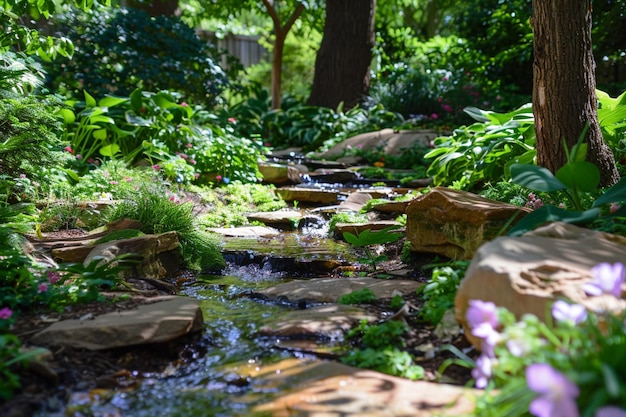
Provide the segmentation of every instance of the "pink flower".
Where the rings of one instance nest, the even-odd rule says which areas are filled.
[[[77,153],[76,158],[77,160],[81,160],[83,159],[82,155],[78,154]]]
[[[175,201],[176,199],[177,198],[173,195],[172,194],[169,198],[169,201]]]
[[[5,320],[10,318],[13,314],[12,310],[11,310],[7,307],[3,307],[5,308],[0,309],[0,319],[4,319]]]
[[[161,169],[161,167],[157,164],[156,164],[152,166],[153,169],[157,171]]]
[[[187,161],[193,165],[196,165],[197,162],[193,159],[190,159]]]
[[[228,122],[232,123],[236,123],[236,119],[232,117],[230,117],[229,119],[228,117]]]
[[[48,271],[47,274],[48,279],[51,284],[54,284],[60,281],[60,275],[56,272],[54,272]]]
[[[111,185],[117,185],[120,183],[117,181],[113,181],[115,180],[111,181],[108,183]]]
[[[216,181],[220,181],[222,180],[222,176],[220,175],[218,175],[215,177]]]
[[[48,287],[46,283],[40,283],[38,287],[38,293],[42,293],[47,291],[48,289]]]
[[[430,118],[433,119],[438,119],[438,115],[436,113],[432,113],[434,114],[431,114]]]
[[[64,150],[72,154],[74,154],[74,150],[70,147],[72,146],[69,146],[69,145],[65,147]]]
[[[617,203],[611,203],[610,208],[610,213],[612,214],[619,210],[621,207],[621,205]]]
[[[26,175],[24,174],[20,174],[19,177],[21,179],[26,179]]]
[[[188,143],[184,146],[187,148],[192,148],[193,146],[193,144],[192,143]]]
[[[528,388],[539,395],[530,403],[529,410],[532,415],[539,417],[578,417],[579,413],[575,399],[579,396],[579,388],[569,379],[564,375],[547,364],[531,364],[526,369],[526,377]]]
[[[453,107],[447,104],[441,104],[442,109],[449,113],[452,113],[453,111]]]
[[[186,107],[189,105],[185,102],[181,102],[180,104],[182,107]]]

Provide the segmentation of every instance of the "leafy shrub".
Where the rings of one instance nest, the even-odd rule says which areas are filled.
[[[403,122],[403,118],[398,114],[385,110],[383,106],[375,106],[368,110],[356,107],[344,112],[342,106],[335,110],[323,107],[309,106],[287,101],[283,103],[283,109],[271,111],[262,118],[263,133],[272,146],[279,148],[293,146],[302,147],[304,151],[311,151],[319,148],[323,145],[327,147],[348,137],[361,133],[399,125]]]
[[[0,127],[0,191],[5,201],[14,202],[26,200],[30,201],[36,195],[29,195],[25,179],[30,178],[33,182],[42,179],[42,170],[49,168],[56,164],[61,147],[59,137],[61,125],[58,119],[53,115],[60,103],[52,97],[22,96],[15,96],[5,93],[0,93],[0,118],[3,122]]]
[[[69,96],[79,96],[83,88],[97,96],[108,94],[127,95],[138,88],[150,91],[171,90],[180,92],[186,100],[212,105],[227,84],[226,74],[211,57],[215,55],[214,50],[204,41],[198,38],[194,30],[175,17],[152,17],[142,10],[121,8],[101,8],[88,14],[71,11],[57,18],[57,29],[75,44],[74,58],[61,64],[46,65],[45,68],[49,75],[49,88],[54,91],[66,91]]]
[[[434,142],[435,148],[424,156],[432,161],[427,174],[432,177],[435,185],[453,185],[457,188],[471,190],[475,187],[479,187],[485,183],[511,177],[508,169],[513,163],[531,162],[536,154],[535,148],[534,119],[530,105],[525,105],[512,112],[503,114],[472,108],[464,110],[478,122],[468,126],[463,126],[455,130],[452,136],[437,137]]]
[[[161,189],[147,187],[138,191],[133,198],[127,199],[117,206],[108,216],[109,221],[128,218],[140,221],[143,225],[141,231],[147,234],[154,234],[177,231],[181,247],[181,254],[186,267],[193,270],[210,270],[219,269],[225,265],[217,242],[209,235],[201,231],[197,226],[192,202],[181,202],[173,195],[168,195]]]
[[[245,182],[257,182],[260,177],[257,164],[261,157],[260,150],[261,146],[247,139],[234,136],[232,127],[215,124],[215,117],[199,105],[194,108],[180,100],[180,95],[164,91],[154,93],[135,89],[128,97],[106,96],[98,101],[85,91],[85,102],[73,102],[77,114],[68,108],[60,110],[68,127],[64,137],[70,144],[66,150],[75,156],[70,166],[76,173],[73,177],[74,182],[80,181],[80,177],[101,164],[101,158],[121,158],[129,165],[147,162],[168,180],[176,183],[207,182],[218,183],[217,175],[223,182],[238,180]]]

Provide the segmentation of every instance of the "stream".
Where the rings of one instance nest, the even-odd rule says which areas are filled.
[[[280,393],[276,388],[269,388],[255,379],[247,377],[262,365],[266,366],[290,358],[305,362],[316,358],[312,355],[276,347],[277,340],[259,335],[259,329],[266,321],[298,307],[284,303],[263,301],[250,296],[254,292],[295,278],[286,271],[310,267],[315,261],[326,262],[333,256],[335,260],[354,257],[348,245],[322,237],[318,228],[308,233],[282,233],[279,238],[264,240],[245,238],[227,239],[224,250],[228,265],[220,275],[201,275],[181,289],[181,295],[200,299],[205,325],[201,343],[206,345],[207,353],[158,374],[148,376],[135,389],[123,391],[108,391],[100,396],[79,394],[65,407],[65,414],[40,414],[40,416],[131,416],[135,417],[178,416],[239,416],[262,415],[251,411],[254,406],[266,402]]]

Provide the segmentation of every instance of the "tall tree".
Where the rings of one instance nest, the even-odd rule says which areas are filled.
[[[203,16],[228,20],[240,15],[244,11],[260,11],[270,18],[273,38],[271,87],[272,109],[280,108],[281,102],[281,84],[283,55],[286,37],[294,25],[307,9],[317,10],[317,0],[209,0],[211,1],[191,2],[186,5],[188,10],[192,11],[193,16],[192,20],[198,20]]]
[[[370,78],[369,70],[372,58],[372,50],[375,40],[374,32],[375,0],[328,0],[326,6],[326,19],[323,39],[316,58],[314,81],[308,103],[314,105],[335,108],[342,102],[349,108],[355,106],[368,93]]]
[[[555,173],[566,162],[567,158],[563,144],[564,139],[570,149],[576,142],[587,123],[589,127],[586,138],[588,145],[587,160],[597,165],[601,171],[601,185],[608,186],[615,184],[620,179],[612,152],[603,140],[597,116],[597,99],[595,91],[595,62],[592,51],[591,28],[592,19],[591,0],[532,0],[533,16],[531,20],[534,34],[533,91],[533,108],[537,141],[537,163]]]

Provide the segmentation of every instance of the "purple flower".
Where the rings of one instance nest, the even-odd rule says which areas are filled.
[[[484,388],[488,385],[488,381],[492,374],[492,359],[489,357],[483,354],[476,359],[475,366],[471,374],[475,381],[475,386],[478,388]]]
[[[603,294],[610,294],[616,297],[621,297],[621,287],[625,277],[624,274],[624,265],[620,263],[616,263],[612,265],[608,263],[601,263],[590,269],[594,280],[582,286],[587,295],[596,296]]]
[[[562,322],[566,322],[574,324],[578,324],[584,321],[587,316],[587,312],[584,306],[577,304],[570,304],[562,300],[558,300],[553,303],[552,308],[552,315],[557,321]]]
[[[485,324],[489,324],[494,329],[498,327],[499,323],[496,305],[492,302],[486,302],[479,300],[469,300],[469,306],[466,312],[466,319],[469,327],[473,329]]]
[[[40,283],[38,287],[38,293],[42,293],[47,291],[48,289],[48,287],[46,283]]]
[[[532,415],[539,417],[579,417],[579,412],[575,400],[579,394],[579,390],[577,386],[563,374],[553,368],[549,364],[530,364],[526,369],[526,378],[529,389],[539,395],[530,403],[529,410]]]
[[[11,310],[7,307],[3,307],[5,308],[0,309],[0,319],[4,319],[5,320],[10,318],[13,314],[12,310]]]
[[[626,417],[626,410],[622,408],[615,406],[604,406],[596,411],[595,416],[596,417]]]

